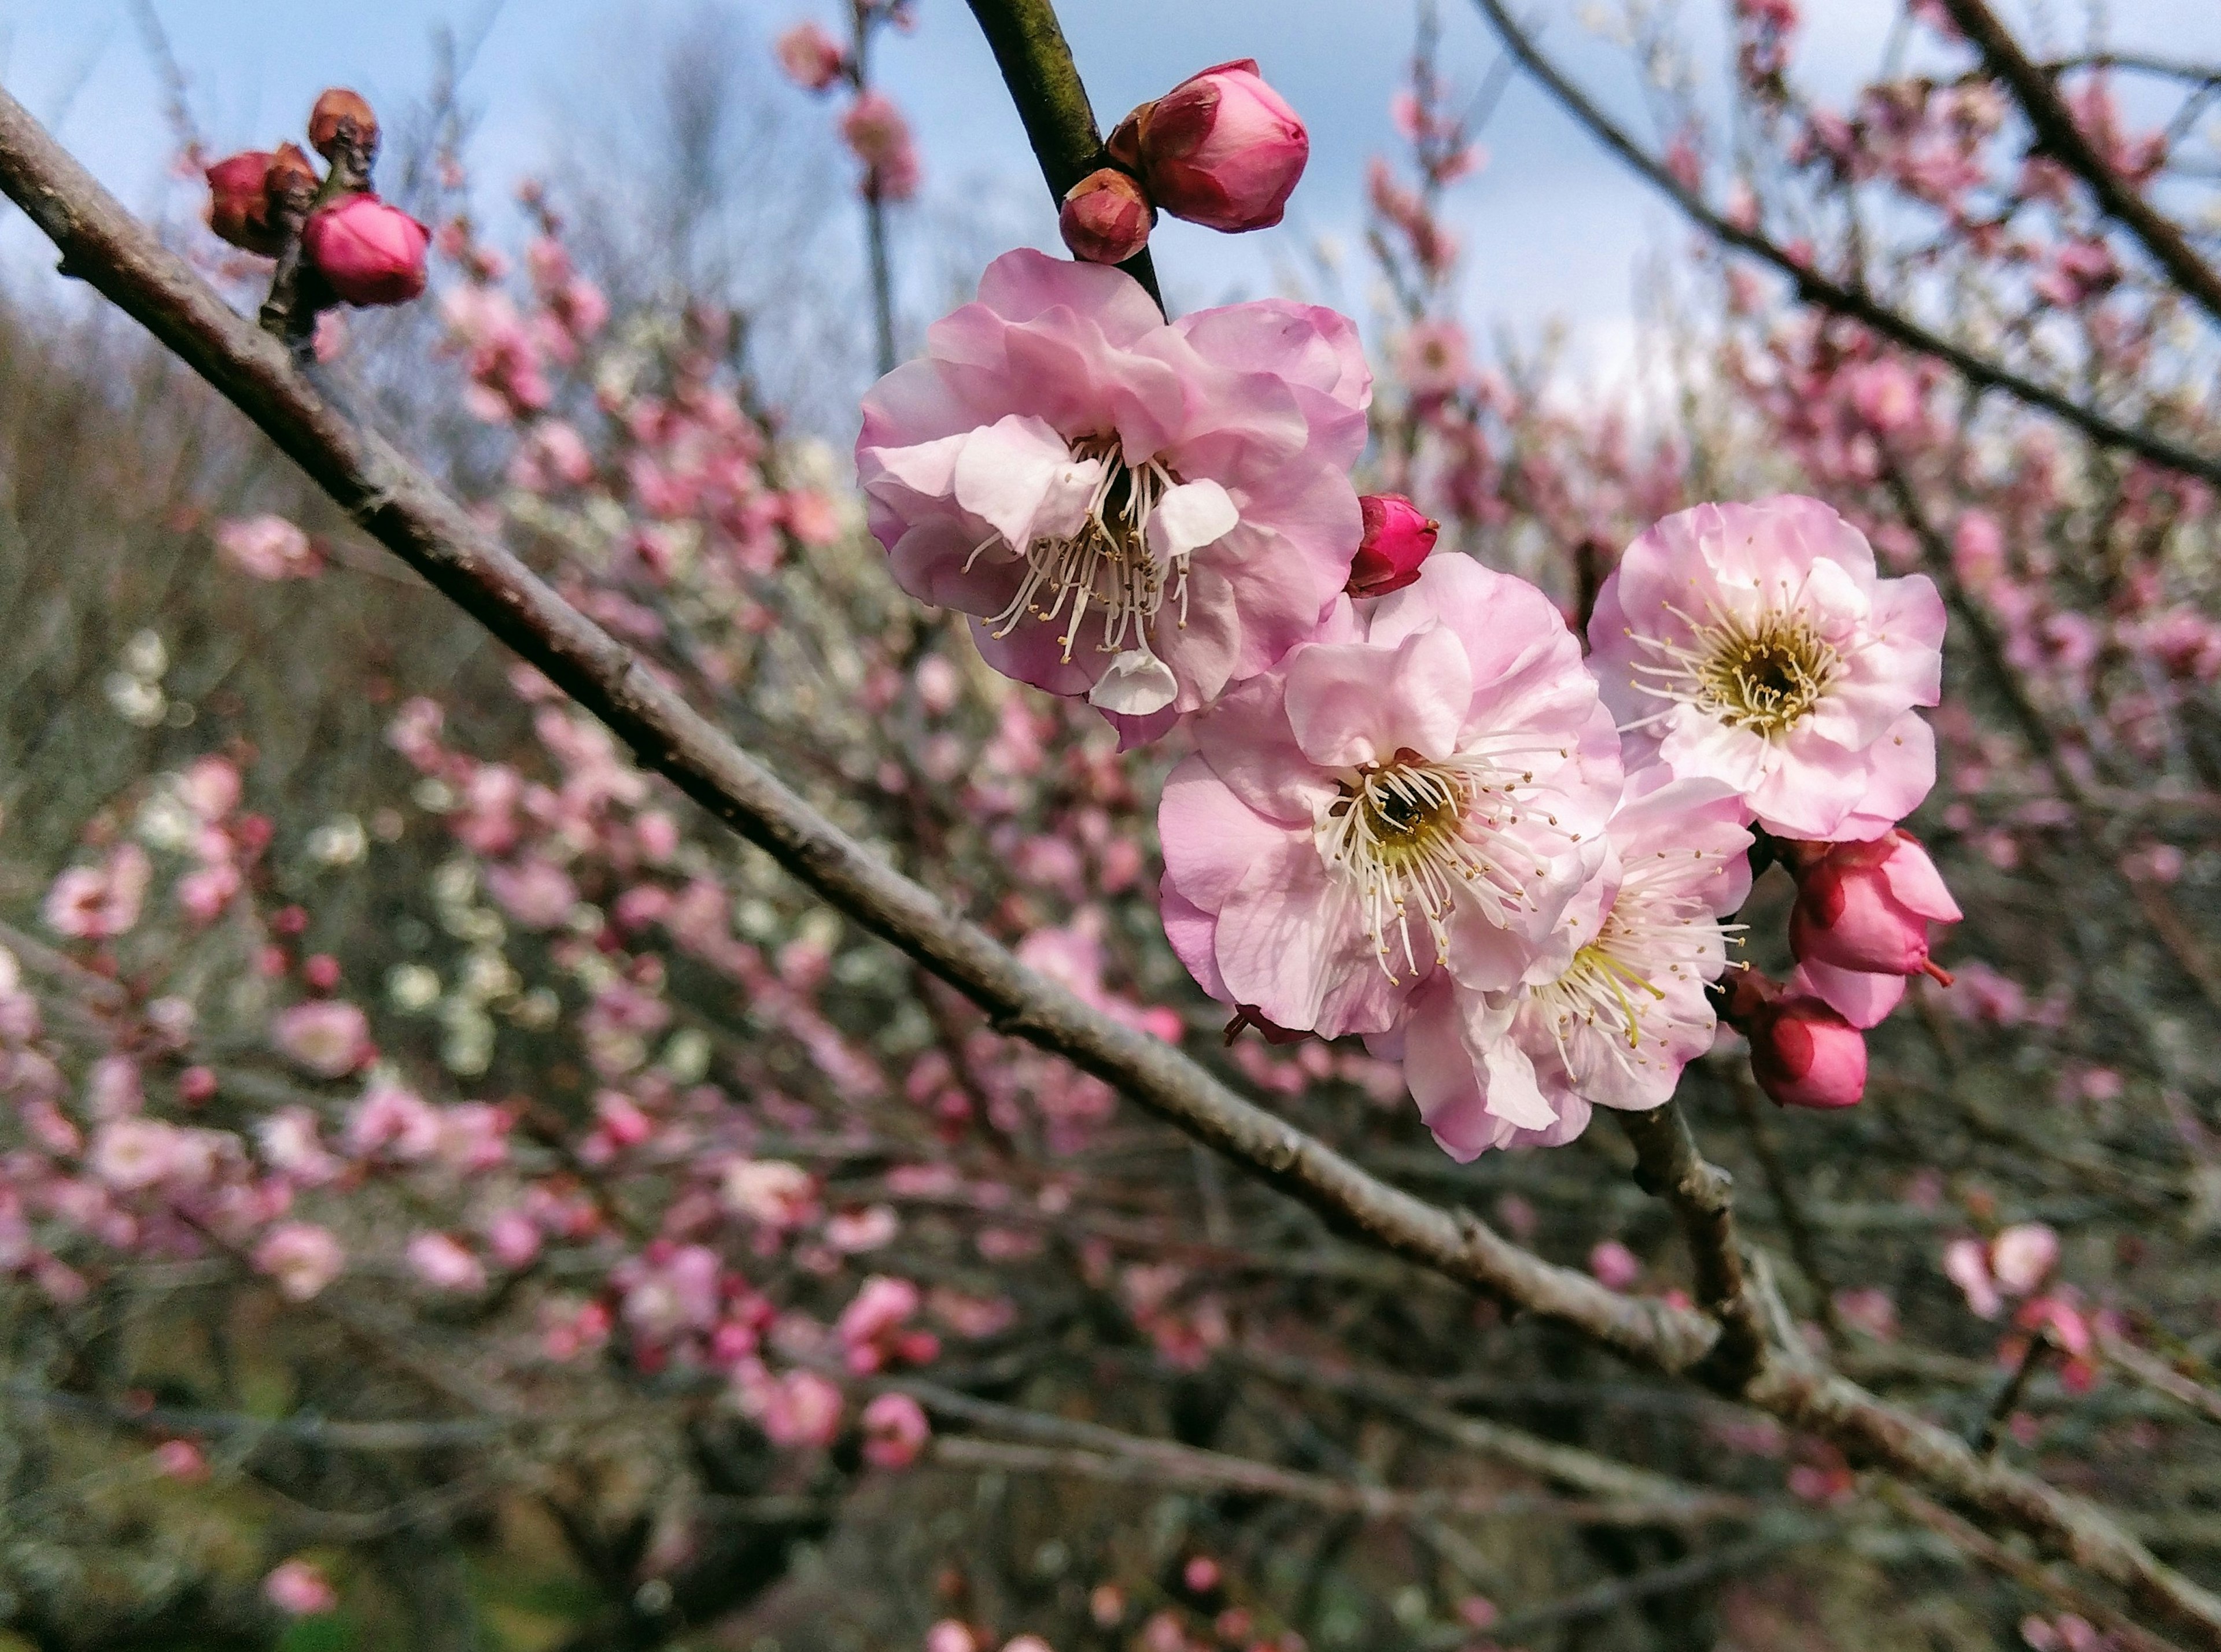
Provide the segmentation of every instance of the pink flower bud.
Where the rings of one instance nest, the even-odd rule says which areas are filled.
[[[929,1424],[921,1406],[910,1395],[885,1392],[874,1398],[864,1409],[861,1419],[865,1437],[862,1451],[867,1462],[879,1468],[905,1468],[914,1462],[929,1437]]]
[[[1242,59],[1209,68],[1129,115],[1110,139],[1110,153],[1139,172],[1158,207],[1175,216],[1229,233],[1276,225],[1309,158],[1309,134],[1292,110],[1259,76],[1254,59]]]
[[[1876,842],[1837,844],[1799,872],[1799,894],[1789,924],[1792,950],[1801,962],[1820,963],[1835,969],[1900,976],[1925,972],[1949,980],[1930,962],[1928,926],[1957,921],[1962,915],[1924,849],[1909,833],[1894,830]]]
[[[814,22],[802,22],[781,34],[774,44],[774,53],[784,73],[794,84],[811,92],[823,92],[847,72],[847,57],[841,45],[823,28]]]
[[[898,203],[914,198],[920,183],[920,169],[908,122],[892,100],[876,90],[864,91],[855,99],[840,122],[841,135],[866,169],[861,188],[867,200]]]
[[[1364,534],[1352,566],[1347,590],[1353,597],[1380,597],[1417,582],[1421,564],[1435,547],[1440,527],[1401,495],[1361,496]]]
[[[1749,1032],[1752,1072],[1767,1094],[1779,1105],[1824,1109],[1853,1107],[1862,1098],[1868,1060],[1862,1034],[1841,1015],[1817,999],[1793,995],[1766,1006],[1750,1019]]]
[[[273,157],[269,152],[247,151],[224,158],[204,170],[210,193],[206,219],[212,231],[228,243],[258,254],[272,257],[280,248],[280,237],[269,221],[266,179]]]
[[[303,242],[306,253],[338,298],[359,306],[393,305],[414,300],[425,290],[430,231],[417,220],[369,193],[351,195],[310,215],[303,229]]]
[[[1105,166],[1089,174],[1067,192],[1060,215],[1060,229],[1065,244],[1077,259],[1100,264],[1118,264],[1139,252],[1148,242],[1154,212],[1140,184],[1128,173]]]
[[[339,1605],[336,1593],[314,1564],[294,1558],[283,1562],[266,1575],[263,1585],[265,1596],[279,1611],[292,1618],[316,1615],[332,1611]]]

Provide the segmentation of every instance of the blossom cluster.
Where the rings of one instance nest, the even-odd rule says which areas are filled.
[[[859,0],[853,9],[856,23],[854,47],[845,47],[818,23],[806,20],[790,28],[775,41],[774,53],[782,72],[796,85],[812,94],[825,94],[837,85],[846,85],[854,93],[839,123],[840,134],[861,168],[857,186],[865,201],[874,203],[899,203],[915,199],[922,182],[920,163],[908,121],[892,98],[867,80],[864,49],[874,30],[889,25],[905,31],[914,26],[910,0]]]
[[[1017,251],[990,267],[977,300],[935,325],[924,358],[892,373],[867,396],[857,460],[874,528],[906,590],[967,614],[983,656],[1013,677],[1096,705],[1133,745],[1182,726],[1195,747],[1167,782],[1160,816],[1166,932],[1197,981],[1248,1022],[1285,1033],[1362,1037],[1378,1056],[1399,1060],[1423,1117],[1450,1152],[1571,1139],[1594,1107],[1656,1107],[1717,1032],[1711,988],[1729,964],[1726,920],[1743,902],[1754,826],[1799,876],[1795,976],[1785,994],[1749,973],[1724,999],[1754,1040],[1757,1075],[1779,1100],[1830,1107],[1859,1099],[1868,1026],[1928,961],[1925,925],[1959,915],[1918,845],[1895,828],[1934,782],[1934,739],[1916,709],[1938,701],[1943,608],[1925,577],[1882,578],[1865,538],[1821,503],[1798,496],[1691,509],[1661,521],[1630,547],[1596,597],[1589,652],[1541,589],[1460,555],[1430,556],[1435,528],[1400,497],[1358,497],[1352,479],[1371,390],[1352,325],[1330,311],[1274,300],[1166,320],[1123,273]]]

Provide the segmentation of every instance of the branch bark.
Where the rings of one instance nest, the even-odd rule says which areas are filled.
[[[1976,1459],[1961,1441],[1839,1377],[1770,1363],[1738,1388],[1698,1368],[1721,1335],[1709,1318],[1655,1300],[1623,1297],[1512,1244],[1469,1213],[1440,1208],[1373,1177],[1340,1153],[1234,1094],[1175,1049],[1123,1026],[1019,963],[1008,951],[859,845],[693,709],[623,645],[558,596],[392,446],[346,411],[317,374],[244,319],[120,205],[5,90],[0,90],[0,187],[50,237],[69,268],[142,324],[237,406],[365,529],[611,729],[640,759],[770,855],[812,892],[980,1004],[1000,1030],[1059,1055],[1371,1245],[1581,1333],[1642,1366],[1704,1376],[1716,1387],[1996,1523],[2026,1533],[2129,1592],[2147,1611],[2221,1652],[2221,1600],[2157,1560],[2108,1515],[2026,1474]]]
[[[2011,90],[2036,139],[2037,149],[2078,175],[2088,187],[2101,210],[2125,228],[2173,282],[2216,321],[2221,321],[2221,276],[2197,255],[2178,227],[2162,215],[2099,153],[2059,94],[2052,76],[2027,56],[2012,34],[1982,0],[1943,0],[1944,10],[1979,52],[1990,72]]]
[[[1963,348],[1864,293],[1802,265],[1764,234],[1736,226],[1711,208],[1583,93],[1534,43],[1498,0],[1474,0],[1505,45],[1573,118],[1715,240],[1767,264],[1793,282],[1800,299],[1861,322],[1893,342],[1944,362],[1975,387],[1999,390],[2074,425],[2103,445],[2126,450],[2175,471],[2221,485],[2221,457],[2199,452],[2149,432],[2121,422],[2061,393]]]

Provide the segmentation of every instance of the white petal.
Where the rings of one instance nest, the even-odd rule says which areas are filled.
[[[867,456],[876,459],[886,476],[914,493],[928,497],[946,497],[952,491],[954,464],[971,433],[964,433],[920,444],[898,447],[880,447],[867,450]]]
[[[1014,549],[1023,550],[1035,536],[1035,518],[1053,493],[1062,494],[1068,487],[1067,473],[1073,468],[1069,451],[1060,437],[1042,420],[1012,415],[967,436],[953,466],[952,487],[959,505],[994,528]]]
[[[1148,545],[1161,566],[1220,539],[1239,524],[1239,514],[1225,489],[1215,482],[1201,480],[1178,485],[1161,496],[1150,515],[1147,532]]]
[[[1117,653],[1087,696],[1090,703],[1103,710],[1127,715],[1149,715],[1170,705],[1178,694],[1177,682],[1170,668],[1153,654],[1142,650],[1129,650]]]

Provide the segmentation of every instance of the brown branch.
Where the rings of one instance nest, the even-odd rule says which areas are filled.
[[[1723,1334],[1709,1357],[1721,1385],[1732,1392],[1745,1384],[1767,1362],[1766,1337],[1760,1312],[1747,1289],[1733,1210],[1733,1177],[1702,1157],[1680,1103],[1671,1100],[1654,1109],[1614,1114],[1637,1154],[1636,1183],[1671,1206],[1691,1255],[1699,1300],[1719,1323]]]
[[[2098,1346],[2106,1360],[2143,1386],[2193,1410],[2210,1421],[2221,1422],[2221,1394],[2184,1375],[2157,1356],[2134,1346],[2113,1333],[2100,1331]]]
[[[28,212],[72,269],[142,324],[236,405],[366,530],[614,732],[648,768],[661,775],[770,855],[807,888],[979,1004],[998,1029],[1059,1055],[1371,1245],[1570,1328],[1637,1363],[1670,1373],[1695,1372],[1720,1337],[1706,1317],[1655,1300],[1623,1297],[1511,1244],[1468,1213],[1447,1211],[1380,1181],[1329,1147],[1234,1094],[1179,1050],[1122,1025],[1020,964],[1009,951],[840,831],[647,670],[630,651],[561,600],[422,473],[340,406],[279,342],[256,329],[133,218],[3,90],[0,90],[0,188]],[[2131,1593],[2145,1610],[2221,1649],[2221,1600],[2158,1561],[2108,1515],[2028,1475],[1980,1461],[1949,1434],[1840,1378],[1773,1362],[1728,1393],[1999,1523],[2029,1534]],[[1717,1367],[1697,1373],[1720,1387]]]
[[[2068,422],[2104,445],[2127,450],[2175,471],[2221,485],[2221,457],[2200,453],[2140,428],[2125,425],[2063,394],[1965,349],[1868,295],[1810,268],[1758,230],[1739,227],[1713,209],[1584,94],[1534,43],[1498,0],[1474,0],[1505,44],[1568,114],[1716,240],[1770,265],[1793,283],[1800,299],[1854,320],[1906,348],[1945,362],[1973,385],[1998,390]]]
[[[2036,148],[2083,179],[2104,213],[2123,225],[2174,282],[2214,319],[2221,321],[2221,277],[2192,249],[2179,227],[2157,211],[2137,188],[2122,177],[2091,142],[2061,97],[2049,73],[2028,57],[2011,32],[1982,0],[1942,0],[1953,22],[1979,51],[1988,71],[2011,90],[2036,139]]]

